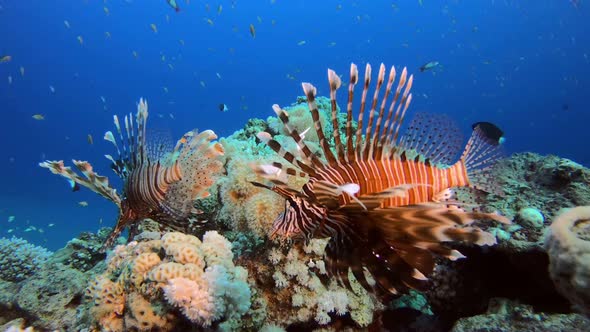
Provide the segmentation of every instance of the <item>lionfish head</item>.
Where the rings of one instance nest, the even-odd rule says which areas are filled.
[[[281,186],[275,186],[271,187],[258,183],[253,183],[254,185],[271,190],[285,198],[285,210],[274,220],[269,237],[273,239],[307,240],[312,238],[321,222],[326,217],[327,209],[321,205],[317,204],[314,200],[302,193],[297,192]]]
[[[271,239],[303,239],[304,237],[301,229],[297,225],[297,219],[298,211],[301,211],[302,202],[300,198],[288,198],[285,202],[285,210],[274,220],[270,236]]]

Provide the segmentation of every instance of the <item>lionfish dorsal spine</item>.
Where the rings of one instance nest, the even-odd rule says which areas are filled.
[[[368,93],[371,77],[371,66],[367,63],[365,69],[364,80],[364,84],[359,112],[358,119],[357,121],[358,125],[356,132],[356,147],[355,152],[357,160],[362,160],[361,150],[363,145],[362,142],[362,135],[363,121],[366,102],[366,98]]]
[[[330,148],[329,144],[326,139],[322,126],[320,119],[319,110],[315,98],[317,91],[313,85],[309,83],[303,83],[302,85],[303,89],[308,101],[308,105],[311,112],[312,118],[314,125],[315,130],[321,147],[325,157],[330,165],[332,166],[336,164],[336,159]],[[335,128],[335,132],[339,129]]]
[[[388,81],[386,86],[385,93],[382,100],[375,126],[371,140],[370,144],[371,148],[371,155],[375,158],[379,150],[379,144],[380,140],[378,140],[381,130],[381,125],[384,117],[388,99],[391,92],[391,88],[393,84],[395,77],[395,68],[396,67],[392,66],[389,73],[388,77]],[[381,64],[381,68],[383,68],[384,73],[386,69],[384,65],[385,64]]]
[[[355,158],[353,140],[352,126],[353,116],[353,105],[354,89],[358,81],[358,70],[357,66],[353,62],[350,69],[350,79],[348,91],[347,112],[346,134],[347,144],[346,142],[347,152],[347,157],[349,162],[354,162]]]
[[[340,135],[338,116],[339,116],[338,107],[336,97],[336,91],[340,88],[341,84],[341,80],[339,76],[332,70],[328,68],[328,76],[330,89],[331,111],[331,117],[334,136],[335,145],[338,157],[339,163],[343,163],[347,162]]]
[[[377,78],[377,83],[373,94],[373,98],[370,109],[368,122],[365,131],[365,138],[363,146],[363,160],[368,160],[370,157],[370,151],[372,147],[371,141],[371,137],[376,109],[378,103],[380,90],[383,83],[384,82],[385,68],[384,64],[381,64]]]
[[[147,159],[146,150],[146,123],[148,115],[148,107],[147,102],[142,97],[138,104],[138,109],[136,117],[136,121],[138,128],[137,139],[136,144],[137,142],[136,150],[135,154],[139,157],[139,162],[143,161]]]

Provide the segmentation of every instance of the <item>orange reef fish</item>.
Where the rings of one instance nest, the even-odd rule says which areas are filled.
[[[196,226],[197,218],[201,212],[193,207],[194,200],[207,197],[209,188],[223,168],[219,158],[223,153],[223,148],[219,143],[213,142],[217,137],[210,129],[199,133],[195,130],[187,132],[172,148],[172,142],[148,142],[146,135],[147,104],[143,99],[139,102],[137,114],[135,118],[130,114],[124,117],[123,131],[118,117],[114,116],[117,138],[111,131],[106,132],[104,138],[115,146],[118,157],[106,156],[111,162],[111,167],[119,177],[123,178],[123,187],[121,196],[110,186],[107,178],[96,173],[88,162],[76,160],[72,161],[81,174],[64,165],[64,161],[46,161],[38,164],[54,173],[63,176],[71,183],[86,187],[116,204],[119,210],[119,216],[114,229],[105,242],[103,249],[109,248],[124,229],[146,218],[152,219],[167,227],[186,232],[188,228]]]
[[[402,136],[400,130],[412,98],[410,91],[414,76],[408,76],[405,67],[400,74],[392,66],[387,76],[385,65],[380,66],[373,98],[367,96],[371,81],[371,65],[366,66],[357,125],[353,123],[353,94],[360,75],[355,64],[351,64],[345,127],[342,134],[336,129],[331,137],[326,137],[316,101],[316,88],[307,82],[302,84],[319,142],[321,156],[304,141],[303,136],[291,126],[287,112],[274,104],[273,109],[282,122],[285,130],[298,146],[297,155],[288,151],[267,133],[260,133],[257,137],[286,161],[254,166],[255,172],[270,182],[252,184],[272,190],[286,199],[285,210],[273,223],[271,236],[302,240],[314,238],[330,238],[325,251],[326,270],[350,290],[349,270],[367,291],[383,296],[405,293],[410,289],[423,289],[435,266],[435,256],[456,260],[465,256],[447,246],[446,242],[460,242],[491,246],[496,240],[494,236],[472,225],[475,220],[488,219],[508,223],[507,219],[496,214],[462,210],[464,205],[453,198],[452,186],[498,193],[499,189],[489,177],[489,169],[502,154],[495,126],[476,126],[458,161],[453,160],[462,148],[459,130],[448,119],[441,116],[417,116]],[[340,128],[336,97],[342,81],[334,71],[328,70],[330,91],[332,128]],[[308,182],[300,189],[291,187],[287,182],[288,177],[308,178]],[[333,139],[334,149],[328,144]],[[397,86],[392,85],[399,76]]]

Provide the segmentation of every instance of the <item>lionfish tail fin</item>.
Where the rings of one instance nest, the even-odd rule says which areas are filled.
[[[208,190],[215,182],[223,169],[222,157],[225,151],[219,142],[213,142],[217,137],[214,132],[210,130],[201,132],[191,131],[185,134],[177,143],[172,155],[172,165],[166,166],[169,168],[176,168],[180,173],[180,180],[171,183],[164,200],[162,204],[165,211],[170,212],[175,211],[173,214],[184,217],[196,211],[193,206],[193,201],[197,199],[205,198],[209,196]]]
[[[114,188],[110,187],[109,182],[107,177],[98,175],[97,173],[93,171],[91,164],[85,161],[81,161],[73,160],[73,162],[76,167],[85,177],[81,176],[69,167],[64,166],[64,162],[60,160],[61,161],[47,161],[39,163],[39,166],[49,169],[53,174],[57,174],[65,177],[68,181],[85,187],[102,196],[116,204],[120,209],[121,205],[121,199]]]
[[[478,190],[502,196],[504,194],[501,187],[493,178],[491,172],[493,167],[504,155],[501,143],[503,142],[502,131],[497,127],[489,122],[479,123],[474,125],[472,134],[467,144],[459,162],[464,165],[471,187]]]

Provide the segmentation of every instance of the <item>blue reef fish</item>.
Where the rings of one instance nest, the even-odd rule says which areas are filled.
[[[421,72],[428,71],[426,70],[431,70],[439,66],[439,62],[437,61],[432,61],[423,65],[419,68]]]
[[[229,111],[229,109],[227,105],[223,103],[221,105],[220,103],[218,107],[221,112],[225,112]]]
[[[166,1],[170,7],[171,7],[177,12],[181,11],[180,10],[180,9],[179,5],[178,5],[176,0],[166,0]]]

